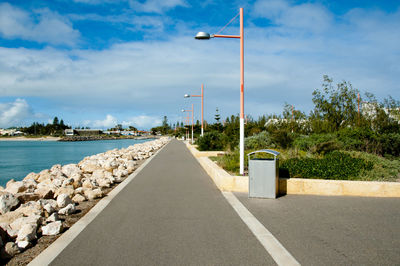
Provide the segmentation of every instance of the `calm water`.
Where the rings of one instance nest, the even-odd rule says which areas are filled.
[[[58,164],[63,165],[73,163],[77,163],[87,156],[100,153],[117,148],[125,148],[132,145],[150,140],[139,140],[127,139],[125,140],[113,140],[95,141],[73,142],[39,141],[0,141],[0,185],[4,187],[9,179],[21,180],[31,172],[39,172],[45,169],[50,169],[53,165]]]

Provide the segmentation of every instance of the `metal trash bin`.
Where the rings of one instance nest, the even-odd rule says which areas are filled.
[[[276,198],[278,194],[279,170],[278,164],[279,162],[278,157],[280,153],[273,150],[265,149],[252,152],[248,154],[249,188],[249,197],[262,198]],[[266,153],[270,154],[274,156],[274,158],[255,158],[251,159],[250,156],[257,153]]]

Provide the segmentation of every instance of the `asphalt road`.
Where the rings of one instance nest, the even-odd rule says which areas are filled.
[[[276,265],[273,260],[231,207],[217,188],[182,142],[172,140],[110,203],[53,261],[50,265]]]
[[[246,193],[235,193],[236,196],[246,207],[280,242],[302,265],[400,265],[400,198],[395,198],[341,197],[323,196],[287,195],[274,200],[268,199],[249,199]]]

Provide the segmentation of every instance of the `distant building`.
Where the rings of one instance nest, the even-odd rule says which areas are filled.
[[[103,131],[98,129],[65,129],[64,133],[65,133],[66,136],[95,136],[103,134]]]
[[[21,136],[26,134],[22,132],[15,129],[0,129],[0,135],[6,136],[4,135],[13,136]]]

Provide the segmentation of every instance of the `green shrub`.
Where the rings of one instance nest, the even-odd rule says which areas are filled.
[[[199,137],[196,142],[200,151],[202,151],[223,150],[225,146],[225,142],[224,135],[218,132],[214,131],[210,132],[208,132],[203,135],[203,137]]]
[[[313,134],[308,136],[304,135],[300,136],[295,139],[293,144],[295,147],[305,151],[317,152],[317,151],[322,148],[318,148],[324,146],[323,142],[324,143],[336,142],[336,144],[334,145],[341,146],[339,145],[341,144],[337,143],[335,134]]]
[[[389,133],[387,134],[383,134],[378,137],[378,142],[379,140],[381,151],[380,149],[380,154],[383,155],[388,155],[397,157],[400,156],[400,134],[396,133]]]
[[[333,179],[353,179],[357,177],[361,171],[373,169],[373,162],[367,162],[360,158],[354,158],[346,153],[336,151],[328,154],[323,159],[311,158],[295,158],[283,161],[280,168],[287,169],[292,177],[312,178]]]
[[[364,152],[354,151],[349,151],[348,154],[355,158],[360,158],[367,162],[373,163],[373,168],[370,170],[362,171],[359,175],[358,180],[363,180],[372,181],[370,180],[379,181],[397,181],[400,177],[400,159],[388,159],[377,155]]]
[[[274,148],[277,146],[273,143],[269,133],[265,131],[262,132],[253,136],[245,138],[245,149],[249,149],[254,150],[269,148]]]
[[[278,146],[284,149],[291,147],[295,138],[294,139],[294,134],[282,129],[275,130],[277,131],[272,132],[271,136],[272,142],[276,144]]]

